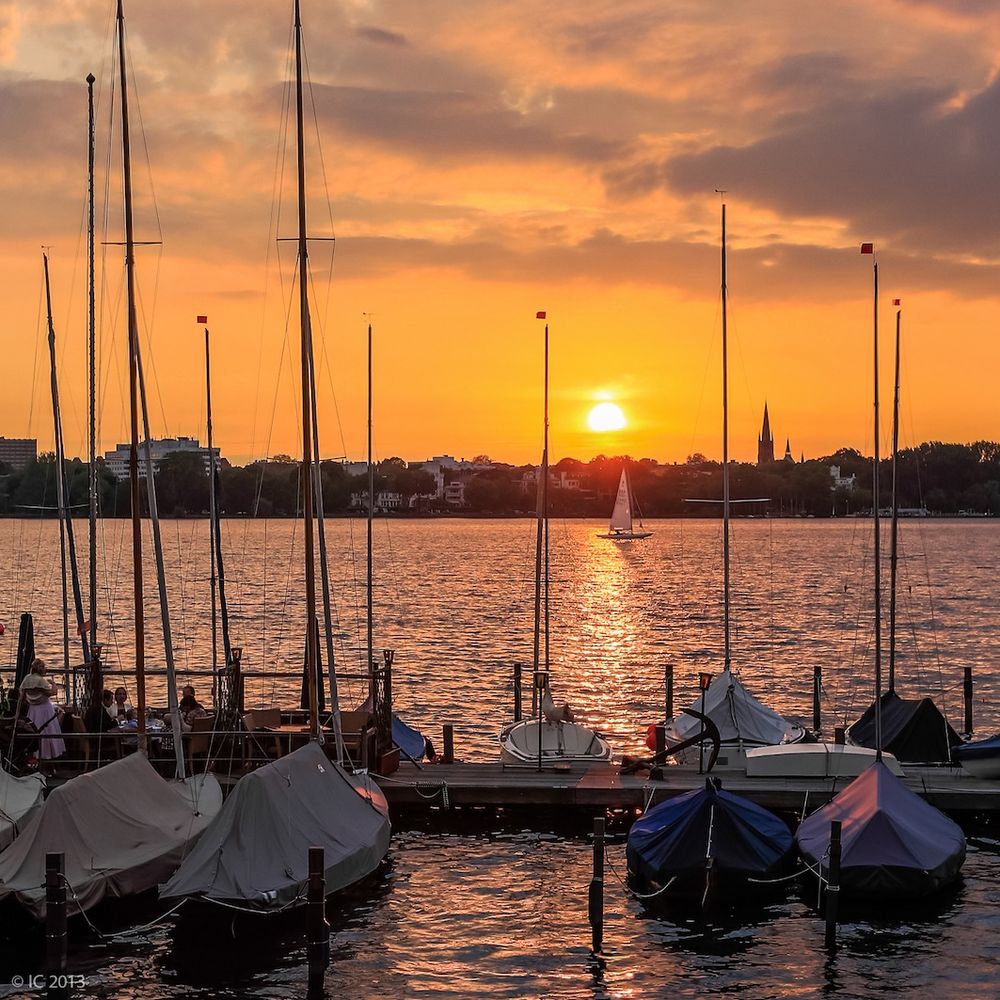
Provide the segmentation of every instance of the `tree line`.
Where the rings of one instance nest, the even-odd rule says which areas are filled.
[[[635,501],[647,517],[714,517],[721,511],[722,465],[696,453],[682,463],[662,464],[650,459],[600,455],[586,463],[566,457],[551,467],[550,510],[554,516],[607,516],[623,466],[628,466]],[[855,449],[841,449],[833,454],[810,461],[731,464],[731,497],[742,501],[736,513],[829,517],[872,511],[872,460]],[[897,465],[897,489],[900,506],[944,515],[962,512],[1000,515],[1000,443],[981,441],[968,444],[929,442],[900,452]],[[217,482],[219,508],[225,516],[292,517],[301,512],[300,466],[287,455],[220,470]],[[448,479],[464,483],[463,513],[490,515],[531,515],[537,508],[536,467],[495,464],[485,471],[454,473]],[[163,457],[155,477],[158,509],[163,516],[203,516],[209,509],[209,476],[200,455],[180,452]],[[48,452],[20,471],[0,465],[0,517],[56,516],[55,456]],[[375,494],[399,494],[403,513],[454,513],[456,509],[435,496],[435,478],[425,470],[408,468],[400,458],[389,458],[375,466]],[[345,515],[363,506],[368,474],[351,475],[340,462],[321,462],[324,511],[330,516]],[[117,481],[99,459],[99,509],[103,517],[128,516],[130,509],[128,481]],[[67,462],[65,473],[73,514],[84,515],[88,502],[88,472],[86,464],[76,459]],[[891,504],[891,462],[884,459],[880,472],[880,508]],[[834,487],[830,466],[839,466],[841,478],[856,477],[853,486]]]

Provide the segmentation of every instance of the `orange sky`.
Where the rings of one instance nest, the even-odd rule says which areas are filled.
[[[1000,369],[997,199],[1000,15],[990,2],[915,0],[828,3],[629,0],[539,4],[528,0],[339,0],[304,0],[307,54],[323,157],[309,133],[310,229],[329,236],[328,190],[337,240],[332,283],[327,282],[332,244],[314,244],[315,315],[322,328],[320,404],[323,453],[360,458],[365,444],[365,312],[375,314],[377,452],[414,460],[441,453],[534,462],[540,453],[541,329],[534,311],[547,309],[552,331],[552,456],[626,452],[667,461],[720,452],[718,187],[729,189],[733,455],[752,459],[765,397],[779,444],[814,457],[844,444],[870,449],[870,259],[857,254],[862,238],[880,247],[887,334],[893,295],[905,299],[904,440],[996,438],[994,374]],[[208,312],[213,333],[216,442],[235,461],[299,449],[289,355],[298,356],[295,323],[285,333],[293,250],[272,237],[294,235],[292,146],[279,170],[291,5],[233,0],[130,0],[125,11],[144,127],[135,136],[138,238],[164,241],[140,252],[154,433],[204,435],[202,344],[194,315]],[[38,317],[42,244],[50,244],[67,450],[76,455],[84,446],[84,243],[87,72],[98,75],[99,206],[104,202],[112,57],[110,0],[0,1],[0,282],[5,388],[0,398],[0,434],[51,440],[46,357]],[[108,246],[103,281],[101,446],[125,439],[120,249]],[[630,427],[612,436],[587,431],[586,411],[603,397],[621,404]],[[121,240],[117,153],[111,160],[107,241]]]

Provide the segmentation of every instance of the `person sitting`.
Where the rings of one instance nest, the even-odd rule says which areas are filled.
[[[196,699],[193,686],[187,685],[182,690],[182,697],[179,703],[178,708],[182,732],[191,732],[193,720],[206,718],[208,714],[202,705]]]
[[[27,716],[40,735],[40,759],[49,760],[63,756],[66,750],[60,722],[62,709],[50,700],[58,694],[57,686],[48,678],[46,665],[43,660],[37,658],[32,661],[29,674],[22,680],[19,690],[19,695],[27,704]]]
[[[118,731],[119,727],[114,711],[114,698],[111,689],[104,689],[101,702],[94,702],[87,710],[84,716],[84,723],[88,734],[95,734],[97,751],[96,755],[98,764],[104,759],[113,758],[119,755],[120,749],[114,740],[101,740],[104,733]]]
[[[115,689],[114,696],[114,715],[120,723],[128,717],[128,713],[133,707],[128,700],[127,691],[125,687],[120,686]]]

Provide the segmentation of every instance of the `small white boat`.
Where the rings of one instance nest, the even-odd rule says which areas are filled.
[[[531,718],[509,725],[500,733],[501,759],[504,763],[519,764],[537,764],[539,757],[539,740],[541,740],[541,759],[544,766],[559,763],[611,763],[611,749],[606,740],[593,730],[574,722],[553,722]]]
[[[600,538],[623,541],[644,539],[651,536],[652,532],[644,529],[640,514],[638,518],[639,525],[637,530],[634,526],[632,509],[634,505],[628,478],[627,468],[623,467],[615,503],[610,521],[608,533],[599,534]]]
[[[870,748],[833,743],[799,743],[756,748],[746,752],[746,774],[751,777],[856,778],[876,761],[876,751]],[[882,761],[894,775],[903,776],[903,771],[894,755],[883,752]]]

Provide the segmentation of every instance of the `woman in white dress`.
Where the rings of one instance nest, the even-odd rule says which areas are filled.
[[[66,749],[62,736],[61,722],[61,708],[50,700],[58,694],[57,686],[48,678],[46,666],[43,660],[37,658],[31,662],[30,672],[22,681],[19,689],[21,695],[27,702],[27,716],[41,735],[39,755],[43,761],[64,756]]]

